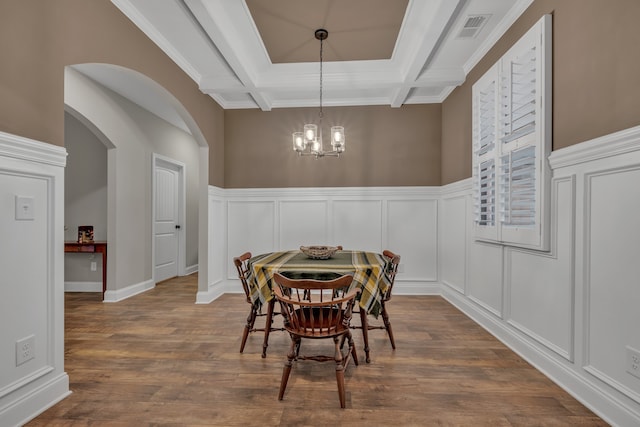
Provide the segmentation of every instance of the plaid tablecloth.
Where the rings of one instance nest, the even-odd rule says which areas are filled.
[[[272,299],[271,282],[273,275],[277,272],[293,278],[299,277],[329,279],[342,274],[353,273],[353,279],[352,286],[356,286],[362,290],[359,303],[360,307],[377,317],[381,308],[381,297],[391,284],[386,274],[387,263],[384,257],[380,254],[372,252],[346,250],[336,252],[329,260],[315,260],[309,258],[298,250],[277,252],[255,256],[249,260],[251,296],[254,303],[261,305]]]

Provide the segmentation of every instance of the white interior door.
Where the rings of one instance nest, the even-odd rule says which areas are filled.
[[[182,215],[182,197],[183,167],[177,163],[173,163],[166,159],[161,159],[156,155],[154,162],[154,217],[153,221],[154,227],[154,278],[156,283],[178,275],[180,271],[180,237],[183,232]]]

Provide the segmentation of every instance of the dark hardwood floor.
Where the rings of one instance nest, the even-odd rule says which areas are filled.
[[[27,426],[322,426],[331,425],[368,426],[562,426],[567,425],[602,426],[607,424],[443,299],[435,296],[394,296],[388,305],[398,350],[393,351],[383,330],[370,332],[372,363],[365,364],[360,331],[354,331],[360,365],[349,364],[346,374],[346,409],[340,409],[333,364],[301,361],[295,363],[283,402],[277,400],[279,384],[289,340],[284,332],[272,333],[267,358],[261,359],[262,334],[251,334],[243,355],[238,352],[248,306],[241,294],[227,294],[208,305],[195,305],[197,276],[193,275],[164,282],[152,290],[118,303],[101,303],[99,293],[68,293],[65,297],[65,369],[69,375],[73,394],[31,421]],[[310,346],[332,345],[324,340]],[[309,347],[305,341],[302,352]]]

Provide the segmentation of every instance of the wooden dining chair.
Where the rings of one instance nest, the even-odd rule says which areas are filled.
[[[273,278],[273,292],[280,305],[285,328],[290,334],[291,344],[283,370],[278,399],[283,399],[294,360],[334,361],[340,404],[341,408],[345,408],[345,397],[344,374],[350,359],[357,365],[358,360],[350,329],[350,322],[356,297],[361,291],[357,288],[349,290],[352,280],[352,275],[344,275],[332,280],[290,279],[277,272]],[[300,355],[301,339],[330,339],[334,340],[334,352],[333,356],[323,355]],[[346,339],[348,346],[347,354],[343,354],[340,343],[341,339]]]
[[[395,351],[396,347],[395,342],[387,308],[387,302],[391,299],[393,286],[400,262],[401,257],[389,250],[384,250],[383,255],[387,261],[386,268],[386,274],[389,280],[389,286],[383,294],[381,298],[381,307],[380,314],[382,317],[382,325],[371,324],[367,318],[368,314],[362,309],[358,310],[360,316],[361,322],[360,326],[352,326],[352,329],[362,329],[366,362],[370,362],[368,335],[368,331],[377,329],[386,330],[388,336],[392,347]]]
[[[248,262],[252,255],[249,251],[232,259],[235,265],[245,294],[247,303],[251,306],[244,329],[240,349],[240,353],[242,353],[249,335],[252,332],[264,332],[264,336],[262,358],[266,357],[266,353],[268,345],[268,339],[271,331],[282,331],[285,329],[273,327],[273,317],[281,313],[274,311],[275,298],[267,303],[267,313],[262,313],[260,309],[256,304],[252,302],[250,294],[249,278],[250,274]],[[265,324],[264,328],[256,328],[255,325],[256,318],[265,316]]]

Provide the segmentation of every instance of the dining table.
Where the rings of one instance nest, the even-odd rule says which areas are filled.
[[[329,280],[344,274],[353,274],[351,286],[361,290],[358,302],[366,357],[366,361],[370,362],[368,339],[368,327],[367,314],[372,314],[376,317],[380,314],[382,297],[391,284],[387,272],[389,260],[379,253],[360,250],[338,250],[329,259],[316,259],[310,257],[299,250],[286,250],[256,255],[249,260],[249,267],[250,275],[249,279],[251,300],[258,306],[267,308],[267,325],[271,322],[274,310],[275,298],[272,292],[272,285],[273,275],[278,272],[290,278],[309,278],[321,280]],[[263,346],[263,356],[265,355],[269,336],[269,328],[265,328],[265,336]]]

